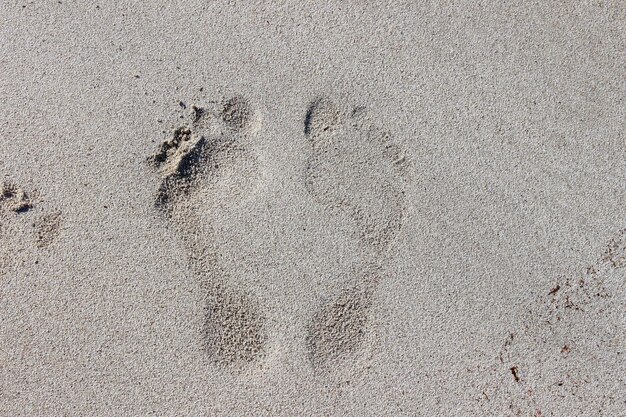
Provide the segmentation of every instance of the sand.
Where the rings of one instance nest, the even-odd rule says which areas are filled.
[[[626,415],[626,96],[626,9],[622,2],[459,3],[449,6],[411,2],[207,2],[82,2],[64,1],[4,1],[0,12],[0,415],[13,416],[615,416]]]

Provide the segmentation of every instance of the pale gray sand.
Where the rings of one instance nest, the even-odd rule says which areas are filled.
[[[4,190],[0,202],[0,415],[217,415],[320,416],[353,415],[617,416],[626,414],[626,261],[626,68],[626,8],[621,3],[485,5],[467,3],[447,8],[413,2],[367,5],[363,2],[145,2],[15,2],[0,4],[0,173]]]

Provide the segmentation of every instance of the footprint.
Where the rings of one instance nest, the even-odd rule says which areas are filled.
[[[252,197],[258,188],[261,178],[258,161],[255,155],[248,149],[247,140],[258,128],[258,116],[249,102],[243,97],[235,97],[228,100],[210,103],[208,107],[194,107],[190,125],[176,129],[171,139],[161,144],[159,151],[148,160],[162,176],[162,182],[156,194],[155,206],[179,234],[186,251],[192,272],[200,279],[207,293],[206,315],[202,341],[211,360],[217,364],[236,367],[259,360],[263,356],[266,337],[264,326],[264,316],[259,306],[247,295],[229,288],[227,276],[218,266],[211,243],[211,230],[203,230],[200,219],[204,209],[227,208],[239,204]]]
[[[247,295],[230,291],[224,288],[215,288],[210,297],[207,304],[204,333],[203,338],[207,351],[214,362],[226,365],[251,363],[260,358],[264,353],[264,347],[268,339],[263,329],[264,319],[260,307]]]
[[[358,243],[375,265],[382,263],[383,255],[402,227],[406,211],[405,190],[407,162],[402,151],[392,143],[388,133],[375,126],[363,107],[344,113],[328,98],[320,98],[311,104],[306,115],[304,130],[312,148],[306,171],[306,186],[311,195],[320,203],[347,216],[354,224],[355,235]],[[353,283],[325,304],[314,317],[307,336],[307,344],[312,365],[319,370],[336,368],[339,363],[355,362],[360,355],[365,354],[373,329],[371,314],[374,294],[381,272],[379,267],[367,267],[360,271],[352,271]]]

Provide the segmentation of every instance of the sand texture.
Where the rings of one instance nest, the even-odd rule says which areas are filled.
[[[338,1],[182,1],[108,2],[15,0],[0,5],[0,416],[626,416],[626,4],[612,1],[454,3]]]

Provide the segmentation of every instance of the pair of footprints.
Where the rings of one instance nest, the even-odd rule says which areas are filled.
[[[312,319],[304,339],[310,360],[315,367],[321,368],[357,357],[368,337],[373,294],[380,277],[383,255],[402,226],[406,205],[404,195],[407,165],[401,150],[391,142],[388,133],[374,125],[364,108],[357,108],[349,112],[340,110],[330,99],[322,98],[313,102],[304,116],[304,131],[311,148],[305,176],[306,188],[315,201],[324,205],[331,211],[343,213],[353,224],[355,242],[374,262],[352,274],[342,291],[326,301]],[[211,103],[209,107],[193,107],[193,119],[189,126],[177,129],[172,138],[164,143],[150,161],[162,176],[162,182],[157,192],[155,205],[179,235],[189,254],[189,264],[194,273],[202,278],[208,297],[203,337],[206,349],[214,363],[237,367],[257,361],[264,356],[268,340],[261,308],[251,297],[229,287],[225,273],[220,272],[206,231],[198,231],[198,208],[214,202],[216,206],[237,205],[258,191],[262,171],[248,140],[260,127],[261,121],[254,107],[242,96],[227,100]]]

